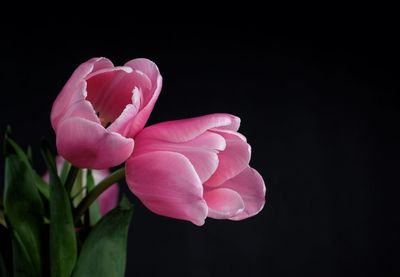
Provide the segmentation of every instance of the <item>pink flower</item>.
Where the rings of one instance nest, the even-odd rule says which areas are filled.
[[[119,189],[117,184],[113,184],[99,196],[98,201],[101,215],[104,215],[111,210],[117,206],[118,202]],[[86,186],[86,178],[87,170],[82,168],[82,174],[78,176],[73,187],[74,190],[71,194],[75,194],[74,191],[79,193],[80,191],[80,197],[77,195],[74,195],[75,199],[74,204],[78,205],[80,200],[86,195],[86,190],[84,189]],[[92,174],[95,184],[96,185],[111,174],[107,168],[103,170],[92,170]],[[57,170],[60,175],[63,165],[65,160],[60,156],[56,157]],[[47,182],[49,182],[49,176],[48,171],[42,178]]]
[[[135,59],[128,62],[123,66],[115,67],[107,58],[93,58],[79,66],[75,71],[58,96],[53,105],[51,113],[51,122],[56,134],[56,141],[58,152],[67,160],[78,167],[83,168],[105,169],[123,163],[132,153],[134,146],[133,138],[144,126],[152,110],[161,90],[162,78],[156,65],[147,59]]]
[[[107,189],[98,197],[98,201],[101,215],[104,215],[117,206],[118,202],[119,193],[119,189],[118,184],[114,184]],[[110,175],[110,173],[108,169],[105,169],[101,170],[92,170],[93,179],[94,179],[96,185]],[[86,185],[86,181],[83,181],[83,185]]]
[[[144,205],[157,214],[190,221],[197,225],[203,225],[206,218],[240,220],[255,215],[263,208],[265,201],[265,184],[260,174],[249,166],[251,152],[244,136],[237,132],[241,120],[234,116],[226,114],[213,114],[195,118],[165,122],[147,127],[135,138],[136,144],[134,154],[126,161],[126,178],[130,189],[142,201]]]

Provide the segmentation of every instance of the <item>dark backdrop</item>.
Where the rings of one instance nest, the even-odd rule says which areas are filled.
[[[241,132],[246,135],[253,149],[252,165],[264,176],[267,188],[267,201],[264,210],[253,218],[239,222],[208,220],[202,228],[190,223],[158,216],[150,212],[132,195],[136,208],[129,234],[127,276],[399,276],[399,131],[399,105],[395,97],[399,90],[397,70],[399,59],[395,34],[386,28],[325,29],[317,32],[275,31],[261,25],[154,25],[140,24],[130,19],[115,21],[110,24],[76,22],[72,20],[61,25],[50,19],[40,23],[32,22],[21,27],[8,23],[1,25],[0,79],[1,101],[0,129],[3,134],[6,124],[12,125],[15,138],[24,146],[33,144],[36,163],[43,169],[38,148],[40,136],[44,136],[55,142],[49,119],[52,102],[77,65],[94,56],[106,56],[118,66],[135,57],[147,57],[157,63],[164,78],[162,92],[148,124],[217,112],[226,112],[238,115],[242,120]]]

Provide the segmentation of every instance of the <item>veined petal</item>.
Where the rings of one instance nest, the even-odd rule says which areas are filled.
[[[51,122],[54,129],[56,131],[59,120],[70,106],[71,105],[76,102],[85,99],[86,95],[86,83],[85,79],[91,72],[105,68],[109,68],[113,67],[112,62],[105,58],[93,58],[82,64],[76,69],[59,94],[53,104],[51,115]]]
[[[158,85],[159,80],[161,76],[158,68],[154,62],[145,58],[136,58],[126,63],[125,66],[128,66],[136,70],[143,72],[150,80],[153,85],[154,86]]]
[[[242,171],[242,172],[231,179],[222,184],[219,188],[226,188],[231,189],[235,191],[240,195],[244,202],[244,210],[240,213],[229,219],[236,220],[241,220],[255,215],[261,211],[264,206],[265,202],[266,187],[263,179],[261,175],[253,168],[248,167]]]
[[[238,127],[238,123],[236,123],[241,121],[235,116],[227,114],[212,114],[188,119],[186,119],[164,122],[147,127],[142,131],[138,137],[147,138],[154,138],[171,142],[185,142],[191,140],[205,132],[209,129],[216,128],[225,128],[233,130]]]
[[[152,139],[139,139],[140,135],[136,141],[136,148],[133,154],[135,157],[145,153],[156,151],[168,151],[180,153],[189,159],[199,176],[202,183],[204,183],[216,170],[218,166],[218,151],[225,149],[225,140],[221,135],[211,132],[205,132],[191,141],[179,143],[175,143]]]
[[[217,188],[204,193],[204,199],[206,200],[208,207],[208,217],[216,219],[228,219],[235,216],[243,211],[245,207],[242,199],[240,195],[236,191],[226,188]]]
[[[243,136],[235,132],[228,132],[220,130],[215,132],[224,137],[226,141],[226,148],[218,154],[219,164],[217,169],[213,175],[208,179],[205,185],[211,187],[216,187],[218,186],[227,180],[235,176],[241,172],[248,166],[250,160],[251,154],[251,150],[250,146],[243,138]]]
[[[125,136],[129,136],[130,129],[137,114],[140,108],[141,100],[141,93],[139,89],[134,87],[133,92],[132,99],[132,103],[127,105],[120,115],[119,116],[107,129],[112,132],[117,132]]]
[[[99,124],[82,118],[74,117],[63,121],[58,128],[57,133],[57,148],[59,152],[63,157],[74,165],[81,168],[103,169],[118,165],[124,162],[132,153],[134,145],[134,139],[126,138],[117,133],[107,131]]]
[[[145,89],[141,91],[142,95],[140,110],[139,111],[133,120],[131,126],[129,133],[129,137],[135,137],[139,131],[141,131],[145,125],[154,107],[155,103],[159,96],[162,86],[162,77],[160,73],[158,68],[155,63],[147,59],[139,58],[140,59],[135,59],[128,62],[124,65],[130,67],[139,72],[141,72],[150,80],[151,84],[151,89]]]
[[[116,132],[121,133],[118,129],[126,129],[125,125],[129,124],[129,126],[133,123],[126,119],[131,119],[137,114],[139,107],[134,105],[140,105],[143,91],[151,90],[151,82],[145,75],[129,67],[116,67],[100,73],[97,72],[93,75],[87,78],[87,100],[90,101],[97,113],[103,125],[108,123],[112,123],[110,127]],[[127,109],[130,113],[128,117],[126,107],[130,105],[135,107],[132,109]],[[118,118],[123,114],[123,118]],[[118,123],[114,124],[116,120]]]
[[[57,128],[63,120],[66,119],[74,117],[79,117],[100,124],[100,122],[90,102],[86,100],[80,100],[70,105],[70,106],[65,112],[59,119],[59,125],[58,123]],[[57,132],[57,129],[55,129],[55,132]]]
[[[130,189],[143,203],[146,207],[155,213],[174,218],[188,220],[197,225],[203,225],[207,214],[207,206],[203,198],[203,188],[201,182],[192,165],[188,159],[182,155],[178,153],[163,151],[157,151],[148,153],[135,157],[131,157],[126,163],[126,179]]]

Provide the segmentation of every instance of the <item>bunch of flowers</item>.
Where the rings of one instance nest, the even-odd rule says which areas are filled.
[[[0,222],[9,233],[12,244],[12,264],[7,264],[7,259],[0,257],[0,273],[13,272],[13,276],[124,276],[128,229],[132,214],[132,206],[125,196],[119,195],[118,182],[125,179],[130,191],[137,196],[148,209],[160,215],[189,221],[200,226],[204,224],[206,218],[240,220],[256,215],[263,208],[265,201],[265,184],[259,173],[249,166],[251,149],[244,136],[238,132],[240,119],[234,115],[218,113],[180,120],[168,121],[145,127],[162,88],[162,78],[156,65],[148,59],[134,59],[121,66],[115,66],[107,58],[94,58],[78,66],[54,102],[51,113],[51,123],[56,135],[57,156],[53,154],[47,142],[42,143],[41,151],[49,172],[44,176],[40,176],[33,167],[30,151],[24,151],[11,137],[11,132],[7,129],[4,140],[5,170],[4,194],[0,209]]]

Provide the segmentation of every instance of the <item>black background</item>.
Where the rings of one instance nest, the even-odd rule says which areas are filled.
[[[77,65],[92,57],[105,55],[118,66],[135,57],[146,57],[156,62],[164,79],[163,89],[148,124],[218,112],[237,114],[242,120],[241,132],[248,138],[253,150],[251,165],[264,176],[267,188],[267,202],[262,212],[253,218],[239,222],[208,220],[202,228],[190,223],[157,216],[146,209],[132,196],[136,209],[130,229],[126,276],[400,276],[399,254],[399,136],[398,71],[399,59],[396,33],[385,27],[331,28],[313,32],[271,30],[262,24],[189,25],[143,24],[127,19],[114,20],[111,24],[81,21],[77,25],[74,19],[59,25],[54,18],[26,24],[22,27],[7,23],[1,25],[2,39],[0,57],[1,133],[9,123],[15,137],[24,147],[32,143],[38,168],[44,168],[37,150],[41,136],[54,140],[49,118],[52,102]]]

